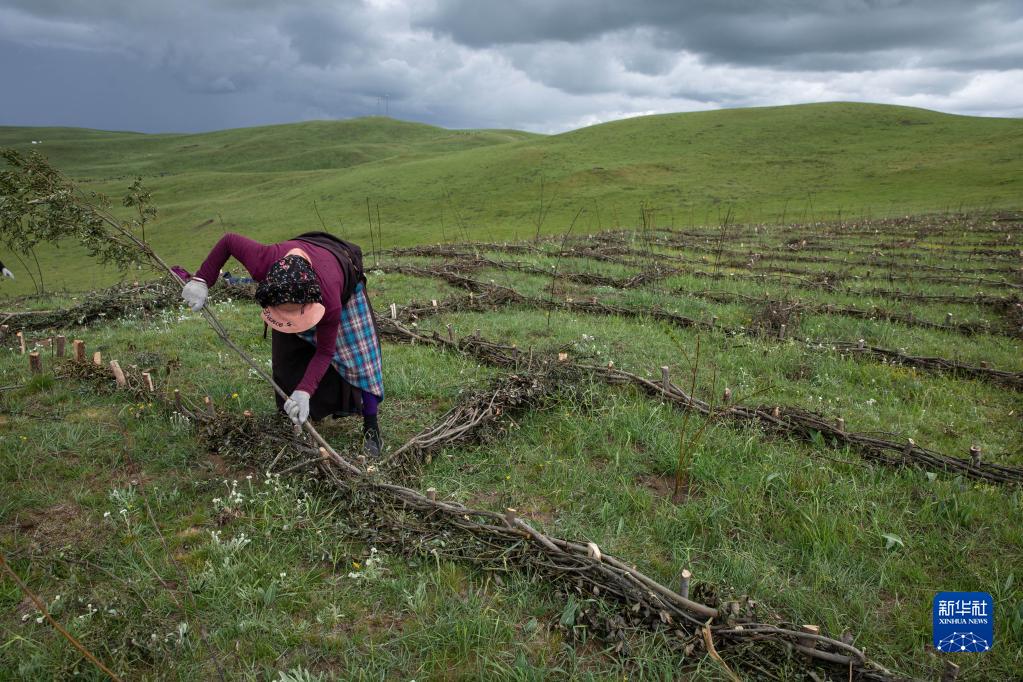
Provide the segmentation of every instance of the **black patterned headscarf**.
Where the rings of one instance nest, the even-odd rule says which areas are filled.
[[[323,302],[319,281],[309,262],[297,255],[289,255],[280,259],[270,267],[265,278],[257,287],[256,298],[260,306],[264,308],[289,303],[305,304]]]

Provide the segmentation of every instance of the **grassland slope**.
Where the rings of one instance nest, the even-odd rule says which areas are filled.
[[[886,105],[827,103],[821,104],[648,116],[622,120],[551,136],[499,130],[457,131],[378,117],[253,128],[192,135],[149,135],[64,129],[0,128],[0,145],[39,150],[89,188],[117,196],[134,173],[146,176],[162,213],[153,244],[173,260],[194,264],[224,230],[237,229],[264,240],[281,239],[319,224],[318,211],[329,228],[369,245],[367,199],[375,222],[379,206],[381,240],[385,246],[455,239],[496,239],[525,236],[536,231],[543,195],[543,232],[564,231],[581,210],[577,230],[641,223],[641,213],[656,224],[714,223],[730,212],[732,219],[766,221],[950,210],[962,208],[1012,207],[1023,194],[1023,120],[967,117]],[[114,277],[80,261],[73,249],[65,249],[56,283],[74,287],[102,285]],[[45,268],[55,266],[54,253],[40,254]],[[5,288],[5,293],[24,293],[25,281]]]

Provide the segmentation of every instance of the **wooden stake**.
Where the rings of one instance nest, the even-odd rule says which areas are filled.
[[[692,574],[688,569],[683,569],[681,573],[679,589],[679,595],[684,598],[688,599]]]
[[[913,449],[916,445],[914,439],[908,437],[906,445],[903,451],[903,464],[907,464]]]
[[[9,332],[9,325],[5,324],[1,325],[0,326],[0,339],[5,338]]]
[[[179,389],[174,389],[173,394],[176,411],[181,414],[184,414],[183,406],[180,391]]]
[[[102,355],[100,351],[95,351],[93,355],[93,361],[94,365],[98,366],[102,366]]]
[[[662,383],[662,387],[665,393],[668,393],[670,389],[670,368],[667,366],[662,366],[660,367]]]
[[[117,360],[111,360],[109,365],[117,384],[119,388],[124,388],[127,384],[126,378]]]
[[[565,362],[568,360],[568,356],[567,352],[559,352],[558,355],[558,361],[561,362]]]
[[[19,341],[20,349],[20,353],[23,354],[26,352],[26,343],[23,331],[18,331],[16,335]]]
[[[450,324],[446,325],[448,336],[449,342],[454,343],[455,339],[453,330],[453,326]]]
[[[357,459],[360,469],[366,470],[367,459],[365,455],[360,454]]]
[[[85,345],[83,340],[79,339],[75,339],[72,344],[73,348],[74,362],[85,363]]]
[[[972,445],[969,450],[971,461],[971,465],[975,467],[980,465],[981,460],[982,452],[980,447],[976,445]]]
[[[946,659],[944,663],[944,668],[939,682],[956,682],[959,672],[959,666],[951,661]]]
[[[212,417],[216,417],[216,412],[215,407],[209,395],[204,396],[204,404],[208,413]]]
[[[39,352],[30,352],[29,355],[29,365],[31,373],[37,374],[42,372],[42,363],[41,358]]]
[[[799,644],[807,648],[815,649],[817,645],[817,640],[812,638],[798,638]],[[816,625],[802,625],[800,630],[805,633],[815,635],[819,635],[821,629]]]
[[[438,309],[438,301],[435,299],[431,299],[431,303],[433,308],[436,310]]]
[[[390,310],[392,319],[397,319],[397,307],[395,303],[391,303],[390,306]]]
[[[775,418],[779,418],[780,416],[780,406],[776,406],[772,409],[771,416]]]
[[[787,326],[786,324],[781,324],[779,328],[779,339],[785,339],[786,334]]]
[[[506,523],[509,527],[516,528],[515,518],[516,520],[517,510],[514,508],[507,508],[505,514],[505,519]]]
[[[859,350],[864,350],[865,346],[865,340],[863,339],[859,339],[858,342],[858,346],[857,346]]]
[[[65,335],[58,335],[55,340],[55,353],[56,357],[61,358],[65,357],[66,339]]]
[[[718,317],[716,316],[712,316],[710,320],[710,325],[712,328],[715,327],[718,321]]]
[[[841,433],[845,432],[845,419],[840,417],[836,419],[836,426],[837,430]]]
[[[155,393],[155,388],[154,383],[150,372],[143,372],[142,375],[144,381],[147,387],[148,393]]]
[[[725,387],[723,394],[723,402],[726,404],[730,403],[732,396],[732,391],[729,387]]]
[[[989,362],[985,361],[981,361],[980,363],[980,367],[986,369],[988,369],[990,366]]]
[[[437,492],[435,488],[431,487],[426,489],[426,497],[432,502],[436,501],[436,494]]]
[[[953,319],[953,314],[949,311],[946,316],[946,324],[950,326],[952,325]]]

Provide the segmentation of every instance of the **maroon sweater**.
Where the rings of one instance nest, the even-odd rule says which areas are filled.
[[[302,241],[292,240],[266,245],[235,233],[228,233],[218,241],[196,274],[212,288],[219,279],[220,270],[231,256],[239,261],[256,281],[263,281],[271,265],[281,258],[291,249],[299,248],[309,255],[312,268],[319,279],[325,312],[323,317],[316,327],[316,351],[296,389],[314,394],[333,357],[340,324],[341,296],[344,282],[342,273],[336,257],[324,248]]]

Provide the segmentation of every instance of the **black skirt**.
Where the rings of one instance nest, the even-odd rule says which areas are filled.
[[[274,380],[286,394],[290,395],[301,381],[308,365],[315,354],[315,346],[295,334],[282,333],[272,330],[272,375]],[[329,416],[347,416],[361,413],[362,405],[361,391],[347,382],[332,365],[327,370],[310,402],[310,419],[319,420]],[[277,408],[283,412],[284,399],[276,395]]]

